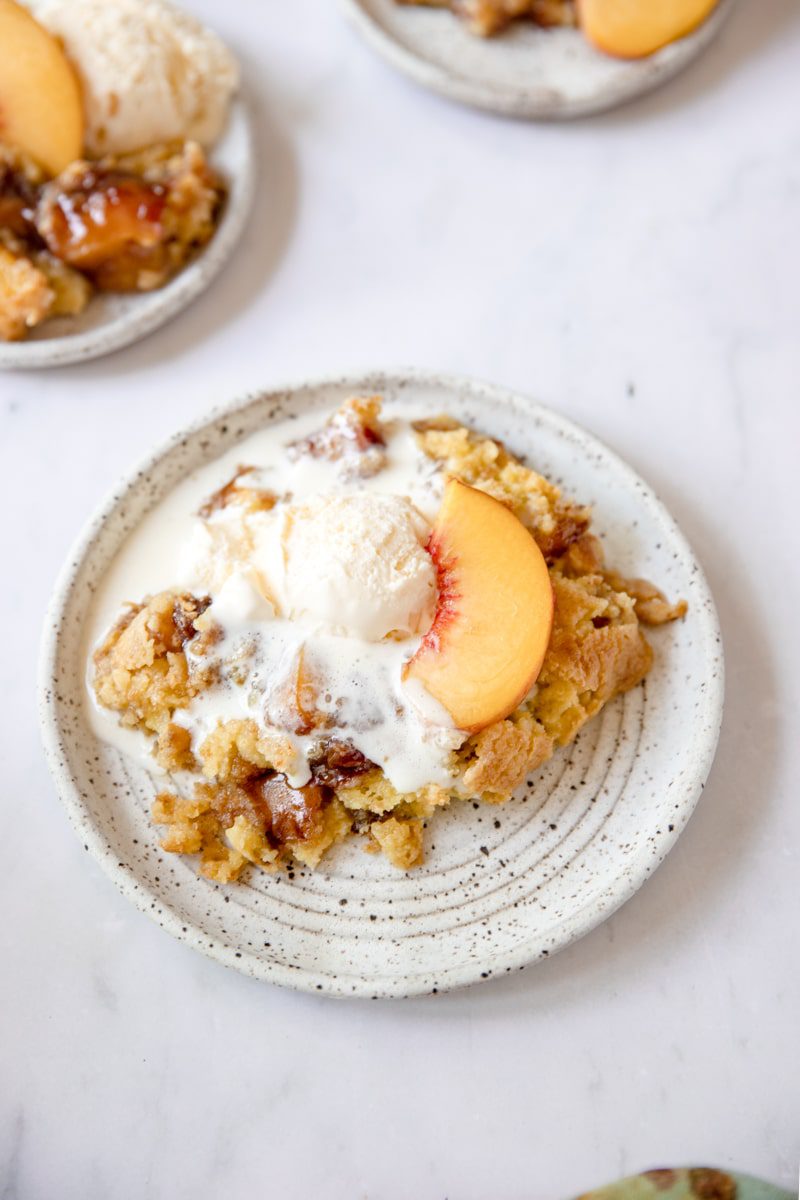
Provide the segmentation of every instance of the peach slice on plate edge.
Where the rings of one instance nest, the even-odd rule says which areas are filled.
[[[54,176],[81,156],[84,136],[84,117],[79,81],[59,42],[36,21],[27,10],[13,0],[0,0],[0,138],[28,155]]]
[[[578,13],[579,23],[588,40],[599,49],[616,57],[633,59],[648,56],[672,42],[690,33],[706,19],[717,5],[718,0],[578,0]]]
[[[545,559],[531,534],[508,508],[494,498],[455,479],[449,480],[428,546],[437,570],[439,594],[433,624],[406,668],[406,677],[420,682],[446,709],[459,729],[474,732],[511,714],[522,701],[538,677],[550,639],[553,616],[553,593]]]

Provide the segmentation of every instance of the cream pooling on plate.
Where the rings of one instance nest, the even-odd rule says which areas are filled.
[[[204,622],[219,626],[223,635],[211,650],[212,660],[220,664],[222,679],[173,717],[190,731],[195,750],[220,721],[246,717],[291,738],[296,755],[289,781],[297,787],[310,779],[309,763],[326,737],[348,742],[382,768],[397,791],[412,792],[429,783],[451,783],[450,754],[464,739],[447,714],[420,686],[403,682],[403,669],[432,621],[436,595],[434,566],[424,547],[441,494],[442,476],[418,448],[409,423],[395,420],[386,426],[385,466],[369,478],[358,478],[337,463],[303,454],[288,456],[285,446],[303,430],[286,421],[239,444],[233,457],[204,469],[192,486],[194,505],[226,483],[243,462],[249,469],[240,476],[240,485],[281,498],[271,509],[253,511],[244,504],[228,503],[203,518],[186,513],[182,522],[171,519],[173,544],[183,545],[178,565],[153,583],[185,589],[212,598]],[[313,722],[300,721],[285,700],[304,686],[313,697]],[[230,663],[239,662],[239,683],[230,680]],[[128,571],[128,594],[135,594],[133,579]]]

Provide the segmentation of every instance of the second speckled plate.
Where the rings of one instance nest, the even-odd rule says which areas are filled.
[[[494,39],[475,37],[453,13],[432,8],[411,8],[397,4],[395,0],[341,0],[355,27],[384,59],[423,86],[459,102],[509,116],[540,120],[575,118],[610,109],[650,91],[678,74],[714,40],[736,0],[720,0],[716,9],[696,31],[648,57],[635,61],[616,58],[599,52],[575,29],[543,29],[521,21]]]
[[[274,390],[235,403],[176,436],[126,479],[96,515],[71,556],[52,604],[43,646],[40,698],[45,747],[59,792],[83,844],[126,896],[170,933],[226,965],[263,980],[339,996],[400,996],[441,991],[521,968],[559,950],[596,926],[639,888],[673,845],[695,806],[712,762],[720,724],[723,689],[722,651],[715,609],[700,567],[668,512],[640,478],[600,442],[558,414],[523,396],[465,379],[407,371],[338,377]],[[93,735],[84,706],[86,604],[115,554],[149,509],[190,473],[259,428],[292,413],[332,409],[353,393],[382,393],[389,411],[394,399],[414,404],[421,415],[446,412],[497,437],[577,498],[595,504],[595,527],[605,538],[611,561],[625,574],[646,576],[690,605],[686,620],[652,634],[657,663],[645,683],[612,703],[538,773],[520,795],[501,808],[460,804],[438,813],[428,834],[425,865],[406,875],[352,843],[336,848],[319,870],[276,875],[254,872],[241,885],[223,888],[197,875],[193,860],[163,853],[148,814],[156,788],[152,777]]]

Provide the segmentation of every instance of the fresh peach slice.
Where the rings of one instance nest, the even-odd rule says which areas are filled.
[[[520,704],[539,674],[549,642],[553,616],[553,594],[546,563],[533,537],[509,509],[483,492],[454,479],[448,482],[428,546],[438,572],[438,602],[433,624],[406,670],[406,678],[417,680],[444,706],[459,729],[473,732],[507,716]]]
[[[718,0],[579,0],[579,22],[587,38],[598,48],[614,56],[631,59],[644,57],[691,32],[705,20],[717,5]]]
[[[58,41],[37,22],[27,10],[13,0],[0,0],[0,139],[24,151],[51,174],[56,175],[82,154],[84,134],[84,115],[78,79]]]

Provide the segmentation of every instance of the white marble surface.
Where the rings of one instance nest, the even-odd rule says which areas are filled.
[[[247,1194],[341,1200],[558,1200],[632,1169],[705,1160],[795,1184],[800,1153],[800,966],[796,949],[800,751],[796,731],[798,649],[798,245],[800,12],[796,0],[743,0],[718,45],[678,83],[618,114],[569,127],[535,128],[458,110],[393,76],[356,41],[329,0],[244,0],[228,5],[194,3],[246,54],[261,106],[262,195],[247,243],[209,295],[157,336],[104,362],[33,376],[0,375],[0,483],[3,505],[2,800],[6,837],[0,881],[2,972],[0,1039],[0,1196],[5,1200],[160,1200]],[[603,436],[657,486],[700,552],[718,599],[729,657],[728,710],[717,765],[695,818],[668,860],[642,892],[602,928],[552,961],[507,981],[420,1002],[340,1004],[274,990],[235,976],[175,943],[120,899],[69,830],[42,761],[34,712],[35,657],[45,604],[66,550],[94,503],[140,453],[214,401],[277,379],[352,365],[406,362],[465,371],[531,391]]]

